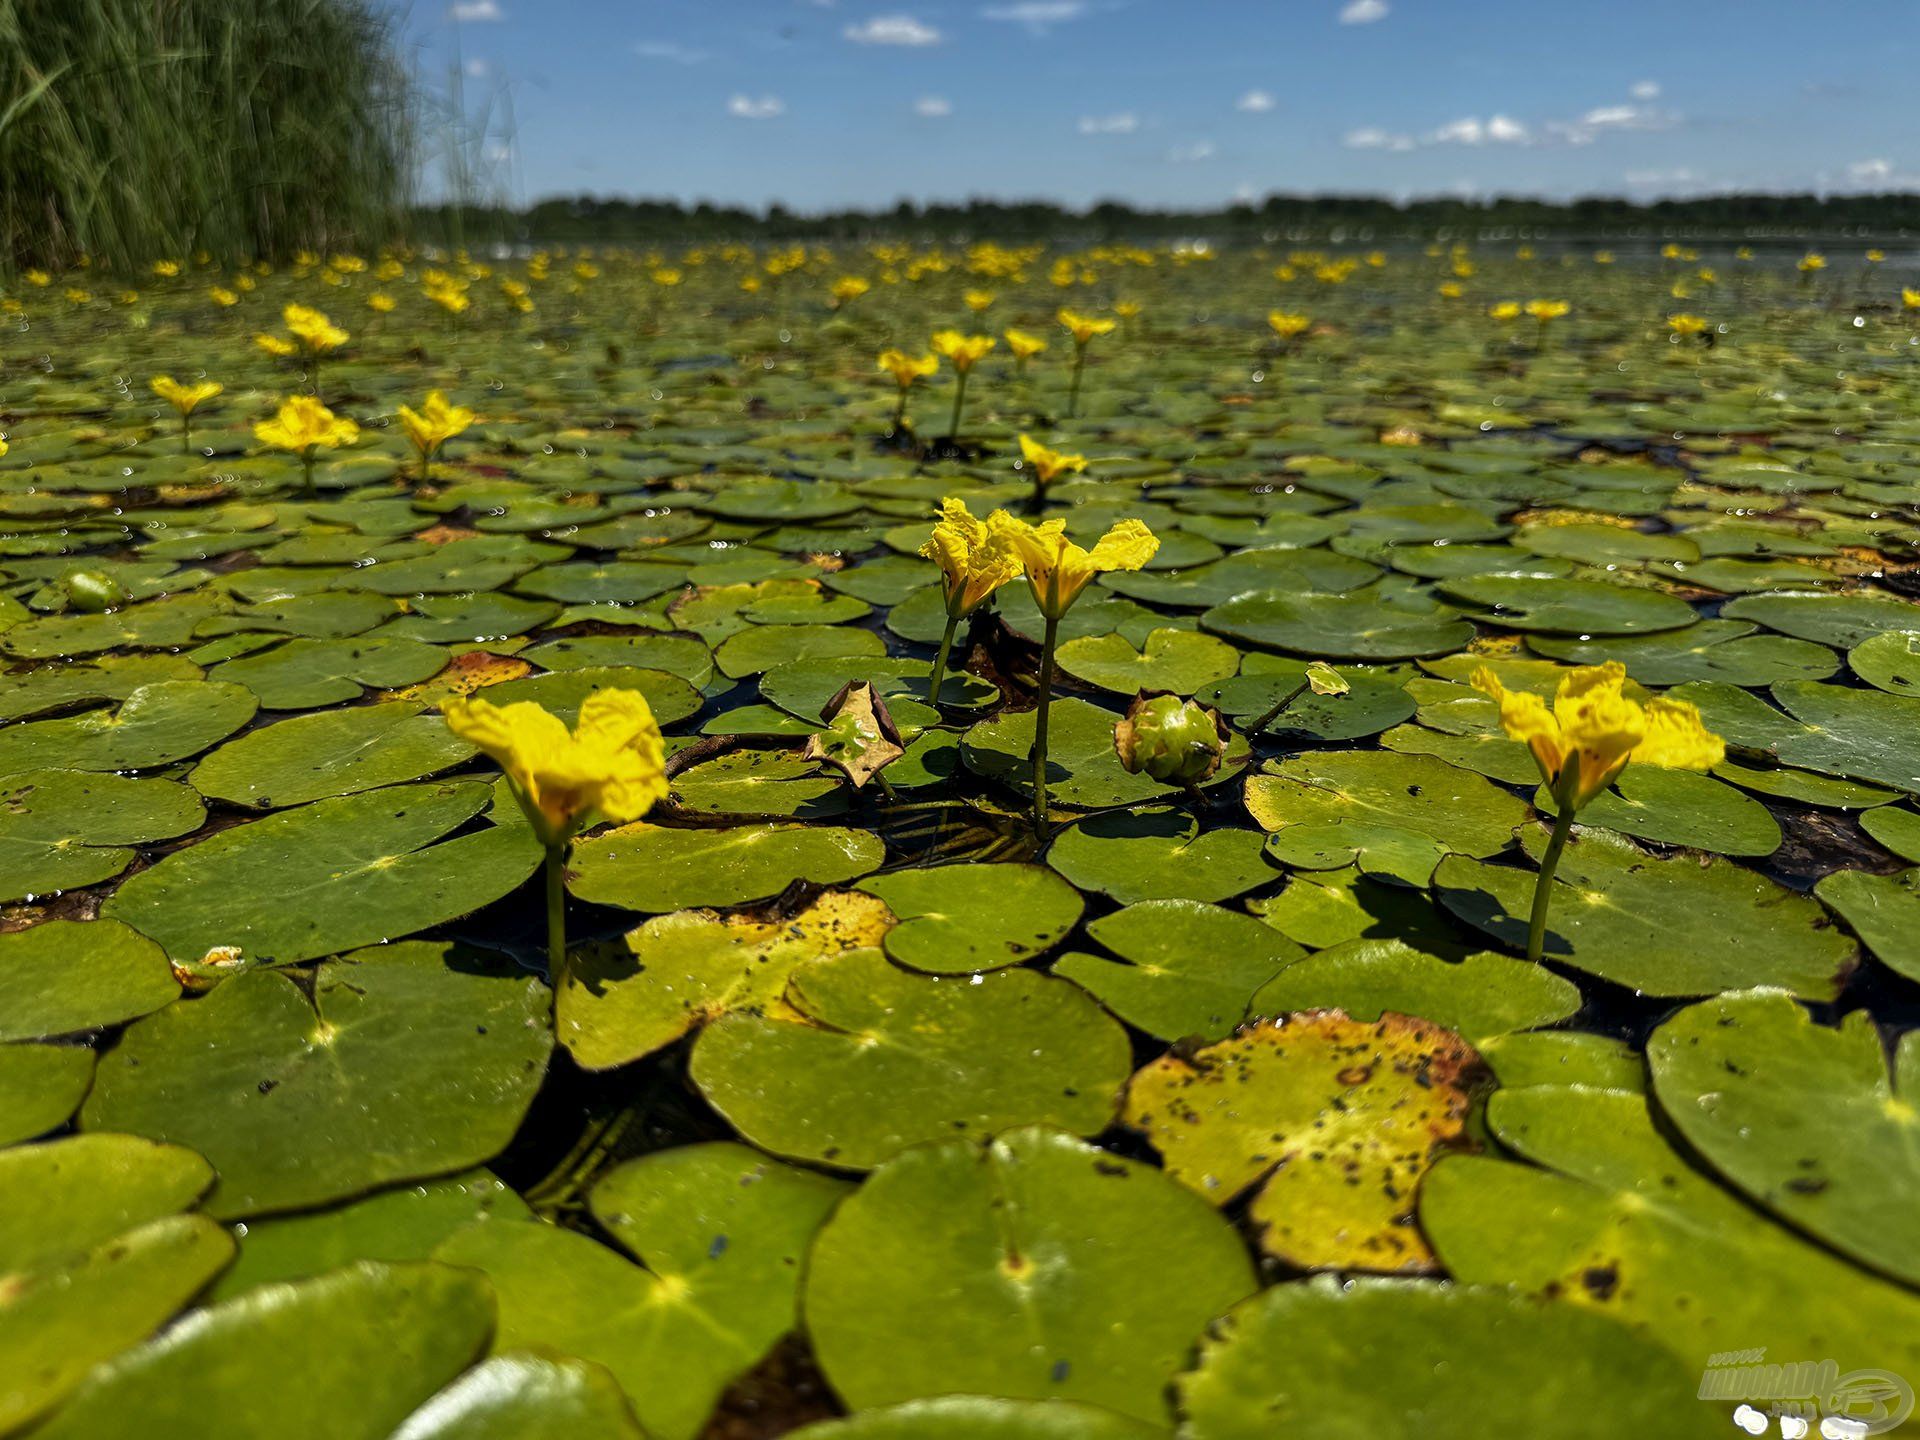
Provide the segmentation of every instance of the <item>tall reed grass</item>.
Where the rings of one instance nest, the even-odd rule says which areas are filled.
[[[65,265],[84,255],[121,267],[203,250],[229,260],[378,243],[404,224],[413,184],[414,96],[389,12],[371,0],[0,0],[0,266]]]

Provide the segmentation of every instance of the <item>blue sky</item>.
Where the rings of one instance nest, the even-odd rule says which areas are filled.
[[[979,195],[1206,206],[1274,190],[1656,196],[1735,188],[1836,190],[1920,187],[1920,108],[1911,101],[1920,20],[1913,0],[1122,0],[413,0],[405,24],[425,78],[439,84],[457,62],[472,106],[510,100],[514,128],[489,147],[520,200],[583,192],[676,197],[806,210]]]

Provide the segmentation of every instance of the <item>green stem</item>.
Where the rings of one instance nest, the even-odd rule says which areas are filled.
[[[190,420],[187,415],[182,413],[182,443],[183,453],[191,453],[191,427]]]
[[[903,428],[908,396],[908,390],[906,386],[899,386],[897,406],[892,420],[891,431],[896,434],[900,433]]]
[[[898,796],[896,791],[882,771],[876,771],[873,776],[874,782],[879,786],[886,801],[890,806],[898,804]]]
[[[1038,685],[1038,701],[1032,757],[1034,798],[1033,823],[1036,839],[1046,839],[1048,806],[1047,795],[1047,767],[1048,725],[1058,620],[1048,617],[1045,627]]]
[[[1574,822],[1576,808],[1563,797],[1556,797],[1559,807],[1545,852],[1542,858],[1531,908],[1528,945],[1528,960],[1537,963],[1541,961],[1554,875]]]
[[[317,492],[314,476],[314,457],[312,447],[308,447],[302,451],[305,496],[311,499],[317,498]]]
[[[1245,732],[1250,738],[1260,733],[1276,718],[1307,690],[1310,682],[1303,680],[1300,684],[1288,693],[1267,711],[1245,728]]]
[[[955,398],[950,422],[948,439],[950,443],[956,441],[961,418],[969,371],[959,371],[956,379]]]
[[[557,999],[565,983],[567,970],[567,949],[565,923],[565,891],[564,882],[566,843],[562,841],[546,846],[545,891],[547,915],[549,979]]]
[[[939,695],[950,657],[951,650],[959,619],[959,615],[949,614],[945,626],[939,648],[930,673],[930,681],[928,693],[929,703],[937,709],[939,705]]]
[[[1075,359],[1070,385],[1070,391],[1067,418],[1074,418],[1077,413],[1077,407],[1087,346],[1083,344],[1076,344]]]

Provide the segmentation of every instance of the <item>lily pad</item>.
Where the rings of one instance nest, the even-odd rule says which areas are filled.
[[[841,884],[876,869],[885,857],[881,839],[865,831],[787,824],[756,824],[717,829],[668,828],[640,822],[579,841],[572,850],[570,888],[583,899],[649,913],[662,913],[699,906],[732,905],[770,898],[800,878],[821,885]]]
[[[811,1255],[803,1298],[807,1329],[828,1378],[840,1396],[859,1409],[967,1390],[1014,1398],[1080,1400],[1163,1426],[1170,1420],[1163,1387],[1205,1325],[1256,1288],[1248,1257],[1233,1229],[1204,1203],[1147,1166],[1107,1154],[1057,1131],[1028,1127],[985,1143],[953,1142],[914,1149],[885,1166],[843,1204],[819,1234]],[[1150,1252],[1159,1262],[1142,1268],[1136,1258]],[[944,1304],[928,1307],[921,1296],[946,1296]],[[875,1333],[893,1337],[884,1348],[871,1343]]]
[[[490,1159],[511,1140],[544,1075],[552,1040],[545,1021],[550,998],[538,979],[491,970],[478,954],[450,945],[419,942],[361,951],[317,967],[310,994],[285,973],[258,969],[228,980],[192,1004],[173,1007],[132,1026],[102,1062],[80,1122],[88,1130],[117,1130],[188,1146],[207,1156],[220,1175],[205,1207],[217,1217],[233,1218],[317,1205],[389,1184],[457,1171]]]
[[[1172,809],[1149,809],[1090,816],[1059,834],[1047,853],[1048,864],[1079,888],[1102,893],[1123,904],[1168,899],[1218,903],[1274,881],[1280,873],[1266,857],[1265,841],[1259,832],[1233,828],[1203,828],[1194,817]]]
[[[1041,955],[1059,943],[1077,924],[1085,904],[1079,894],[1053,871],[1039,865],[977,863],[901,869],[863,881],[859,888],[880,898],[901,922],[885,934],[884,947],[891,959],[914,970],[945,975],[993,970]]]
[[[82,1134],[0,1151],[0,1274],[21,1273],[66,1263],[128,1231],[192,1208],[214,1182],[212,1166],[190,1149],[125,1134]]]
[[[1721,858],[1656,858],[1604,830],[1587,830],[1566,849],[1553,884],[1545,941],[1545,956],[1651,996],[1693,996],[1756,984],[1776,985],[1809,999],[1831,999],[1856,957],[1852,944],[1832,927],[1819,903]],[[1523,949],[1536,877],[1531,871],[1455,857],[1443,861],[1433,877],[1437,897],[1455,915],[1516,949]],[[1528,851],[1536,855],[1544,842],[1537,826],[1522,832]]]
[[[471,1369],[412,1414],[393,1434],[392,1440],[646,1440],[625,1395],[607,1369],[587,1361],[520,1351],[495,1356]]]
[[[1251,1025],[1217,1044],[1164,1056],[1137,1073],[1128,1088],[1123,1117],[1161,1152],[1169,1175],[1221,1207],[1259,1185],[1248,1214],[1261,1229],[1261,1248],[1297,1267],[1420,1273],[1439,1268],[1411,1219],[1416,1189],[1437,1156],[1462,1141],[1476,1054],[1459,1036],[1436,1025],[1392,1013],[1364,1023],[1336,1011],[1315,1011]]]
[[[1114,750],[1114,727],[1120,715],[1076,698],[1056,699],[1051,707],[1047,758],[1049,802],[1080,809],[1124,805],[1179,792],[1143,773],[1130,775],[1122,766]],[[972,727],[964,735],[961,754],[968,769],[1030,798],[1032,794],[1032,750],[1035,733],[1035,711],[1003,712]],[[1219,783],[1245,765],[1249,751],[1245,738],[1235,735],[1227,747],[1221,770],[1212,783]]]
[[[1780,847],[1781,829],[1767,808],[1719,780],[1705,774],[1646,765],[1629,765],[1610,790],[1601,792],[1579,810],[1581,824],[1610,829],[1665,845],[1686,846],[1733,856],[1766,856]],[[1533,807],[1545,816],[1559,813],[1550,790],[1542,784],[1533,795]]]
[[[123,923],[109,919],[91,922],[51,921],[0,937],[0,1041],[53,1037],[103,1028],[159,1010],[177,998],[181,989],[161,948]]]
[[[206,810],[192,790],[171,781],[58,770],[27,771],[0,781],[0,899],[20,899],[84,887],[118,874],[135,859],[130,845],[182,835],[200,827]]]
[[[1630,588],[1597,581],[1494,575],[1443,580],[1441,590],[1450,598],[1470,608],[1480,619],[1509,629],[1589,636],[1612,636],[1671,630],[1691,625],[1698,617],[1686,601],[1652,590]]]
[[[778,1155],[856,1169],[873,1168],[912,1144],[962,1135],[986,1136],[1019,1124],[1047,1123],[1081,1134],[1096,1134],[1111,1121],[1116,1094],[1128,1071],[1130,1047],[1123,1029],[1074,986],[1020,968],[952,979],[915,975],[893,966],[876,951],[855,951],[795,968],[780,1008],[727,1014],[703,1030],[694,1047],[689,1073],[709,1102],[748,1140]]]
[[[1269,593],[1243,595],[1208,610],[1200,619],[1204,629],[1242,643],[1314,658],[1368,660],[1391,660],[1448,653],[1465,645],[1475,633],[1472,624],[1447,607],[1414,608],[1375,597]]]
[[[0,1146],[9,1146],[40,1136],[63,1125],[78,1109],[92,1083],[95,1053],[82,1045],[17,1043],[0,1045]]]
[[[199,753],[248,723],[258,706],[254,696],[241,686],[215,681],[164,681],[135,688],[117,708],[93,710],[68,718],[33,721],[0,730],[0,776],[42,769],[93,771],[126,771],[152,768]]]
[[[1528,648],[1551,658],[1585,666],[1621,662],[1635,679],[1646,685],[1665,686],[1698,681],[1758,687],[1783,680],[1825,680],[1839,668],[1834,651],[1809,641],[1755,633],[1755,623],[1718,618],[1663,633],[1622,637],[1572,638],[1542,635],[1529,637]]]
[[[1869,1014],[1856,1010],[1834,1028],[1817,1025],[1800,1005],[1781,991],[1750,991],[1723,995],[1681,1011],[1655,1031],[1646,1048],[1655,1096],[1678,1132],[1730,1182],[1775,1215],[1861,1263],[1911,1285],[1920,1280],[1920,1217],[1908,1201],[1920,1172],[1920,1151],[1912,1144],[1920,1048],[1904,1040],[1898,1079],[1890,1078],[1882,1041]]]
[[[937,1396],[892,1406],[865,1409],[843,1419],[824,1422],[793,1432],[793,1440],[1165,1440],[1167,1429],[1099,1407],[1058,1400],[1027,1401],[981,1396]]]
[[[439,715],[423,712],[417,704],[393,702],[331,710],[292,718],[254,730],[212,752],[193,769],[191,782],[203,795],[256,809],[282,808],[424,778],[472,758],[475,747],[451,733]]]
[[[1230,677],[1239,669],[1240,656],[1233,646],[1211,636],[1175,628],[1163,628],[1152,631],[1138,650],[1122,635],[1085,636],[1060,645],[1057,660],[1064,672],[1099,688],[1131,695],[1142,690],[1191,695],[1203,687]]]

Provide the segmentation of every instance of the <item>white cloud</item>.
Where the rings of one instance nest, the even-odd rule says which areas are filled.
[[[766,95],[757,98],[742,94],[735,94],[727,101],[727,113],[737,118],[753,120],[762,120],[775,118],[785,113],[785,104],[778,96]]]
[[[1385,18],[1391,12],[1386,0],[1350,0],[1339,12],[1339,22],[1344,25],[1359,25],[1375,23]]]
[[[1494,143],[1525,144],[1530,138],[1530,132],[1525,125],[1506,116],[1495,114],[1487,123],[1487,139]]]
[[[1201,140],[1185,146],[1176,146],[1169,152],[1168,159],[1175,164],[1199,163],[1213,158],[1217,152],[1217,148],[1212,140]]]
[[[668,61],[685,65],[692,65],[701,63],[711,58],[710,53],[672,42],[642,41],[634,46],[635,54],[645,59]]]
[[[1875,158],[1851,163],[1847,167],[1848,178],[1856,183],[1884,182],[1891,179],[1896,171],[1891,161],[1883,158]]]
[[[505,14],[497,0],[459,0],[449,8],[449,14],[456,22],[497,22],[505,19]]]
[[[467,60],[463,67],[464,73],[471,78],[484,78],[491,73],[491,67],[488,61],[483,58],[475,57]]]
[[[1687,168],[1677,168],[1665,170],[1640,170],[1626,172],[1623,178],[1625,184],[1636,189],[1671,187],[1696,187],[1703,183],[1703,177],[1699,173]]]
[[[1235,103],[1236,110],[1249,113],[1265,113],[1273,110],[1277,103],[1272,93],[1259,89],[1255,89],[1247,92],[1238,98]]]
[[[924,118],[944,118],[953,114],[953,106],[949,100],[938,96],[925,96],[916,100],[913,107],[914,113]]]
[[[860,44],[911,47],[922,47],[938,44],[942,38],[941,32],[909,15],[898,14],[874,17],[861,24],[847,26],[843,32],[847,39]]]
[[[1382,149],[1399,152],[1413,149],[1415,144],[1411,137],[1392,133],[1377,127],[1365,127],[1348,132],[1342,143],[1349,149]]]
[[[1659,98],[1662,92],[1662,88],[1659,82],[1651,80],[1642,80],[1634,84],[1630,89],[1629,93],[1634,99],[1642,101],[1651,101]]]
[[[1590,144],[1604,133],[1620,131],[1654,131],[1672,128],[1680,123],[1680,115],[1650,105],[1629,103],[1598,107],[1588,110],[1575,121],[1549,122],[1546,129],[1555,138],[1574,145]]]
[[[1079,119],[1077,129],[1081,135],[1130,134],[1138,130],[1140,123],[1137,115],[1129,111],[1105,116],[1084,116]]]
[[[1087,14],[1089,7],[1087,0],[1017,0],[1013,3],[988,6],[980,11],[982,17],[989,20],[1023,25],[1036,34],[1044,34],[1050,27],[1080,19]]]
[[[1455,144],[1474,146],[1483,143],[1486,137],[1485,127],[1478,118],[1467,117],[1442,125],[1428,137],[1427,143],[1436,145]]]

